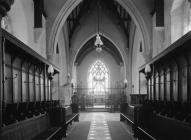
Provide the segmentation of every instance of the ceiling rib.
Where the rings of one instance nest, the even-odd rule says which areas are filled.
[[[129,46],[129,38],[130,26],[131,18],[129,14],[126,11],[117,1],[113,0],[99,0],[100,5],[101,8],[106,8],[116,17],[119,22],[118,23],[123,30],[126,36],[127,40],[128,48]],[[88,11],[93,10],[93,9],[95,5],[98,1],[98,0],[83,0],[71,13],[68,17],[67,21],[68,25],[68,30],[69,40],[70,42],[72,37],[74,33],[74,32],[80,24],[80,20]]]

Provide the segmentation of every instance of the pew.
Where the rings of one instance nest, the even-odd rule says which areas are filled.
[[[5,126],[13,124],[19,121],[23,121],[27,119],[32,118],[41,114],[43,114],[48,113],[51,108],[51,103],[50,101],[46,101],[42,102],[38,101],[40,102],[29,102],[11,103],[7,103],[9,104],[3,103],[3,125]],[[55,108],[58,102],[59,101],[55,101],[55,102],[52,106],[52,108]]]
[[[39,135],[33,138],[33,140],[40,140],[53,139],[60,140],[64,137],[66,137],[66,133],[68,126],[68,125],[72,124],[73,121],[79,121],[79,109],[77,104],[72,104],[69,106],[62,107],[56,106],[58,107],[51,108],[50,113],[50,122],[51,126],[50,128]],[[52,104],[57,105],[57,103],[55,102]]]
[[[190,103],[178,102],[155,101],[146,101],[143,105],[140,112],[138,112],[139,117],[139,121],[138,125],[145,130],[151,135],[157,139],[167,140],[170,139],[176,140],[183,139],[191,139],[191,133],[190,135],[191,130],[190,115]]]
[[[21,102],[23,103],[19,103],[18,108],[18,120],[21,121],[25,120],[26,119],[27,111],[27,102]]]
[[[29,118],[26,117],[24,120],[20,120],[20,121],[14,119],[14,122],[10,123],[6,123],[4,120],[4,124],[1,130],[1,136],[2,140],[17,140],[32,139],[32,138],[46,130],[50,126],[49,121],[49,115],[47,114],[41,114],[37,116],[34,115],[33,117]],[[7,121],[10,122],[10,120]]]
[[[18,114],[17,111],[17,104],[15,103],[11,104],[7,104],[3,113],[3,124],[5,125],[9,125],[13,123],[16,123],[17,121]]]
[[[3,104],[4,109],[3,112],[3,119],[2,138],[5,140],[16,139],[14,140],[29,139],[40,140],[47,139],[54,139],[58,140],[66,136],[66,132],[69,124],[72,124],[73,121],[79,121],[79,109],[77,104],[71,104],[71,106],[60,107],[59,105],[59,101],[47,101],[39,102],[41,101],[37,102],[26,102],[7,104]]]
[[[79,112],[78,105],[76,104],[72,104],[69,106],[55,108],[50,114],[50,118],[52,119],[50,119],[52,126],[61,126],[63,130],[63,136],[66,137],[66,132],[68,125],[72,123],[74,121],[79,121]]]
[[[157,114],[163,116],[164,116],[178,120],[182,121],[186,121],[186,122],[190,123],[189,119],[191,114],[191,103],[187,102],[183,103],[184,102],[174,102],[158,101],[152,102],[154,101],[148,101],[146,102],[145,102],[143,107],[148,109],[150,108],[150,109],[153,114]]]
[[[131,126],[134,133],[134,137],[136,137],[142,140],[156,140],[156,138],[149,133],[148,133],[146,129],[145,129],[140,126],[141,122],[139,121],[141,121],[141,117],[143,117],[139,114],[141,114],[141,110],[142,106],[141,105],[137,105],[131,106],[133,105],[128,105],[128,103],[122,103],[120,106],[120,121],[126,122]]]

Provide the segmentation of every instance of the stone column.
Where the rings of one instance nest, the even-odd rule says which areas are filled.
[[[2,106],[3,98],[2,100],[3,92],[3,79],[4,81],[3,72],[3,53],[2,38],[2,30],[0,27],[0,138],[1,136],[2,120],[2,116],[3,110]],[[0,24],[3,16],[4,17],[10,9],[12,4],[13,4],[14,0],[0,0]]]

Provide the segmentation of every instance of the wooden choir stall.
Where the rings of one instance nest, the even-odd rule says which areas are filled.
[[[1,74],[3,75],[4,79],[2,82],[3,91],[1,94],[1,105],[2,109],[1,116],[1,140],[10,140],[41,139],[39,140],[48,139],[60,139],[66,135],[66,131],[68,124],[70,124],[74,121],[78,121],[78,104],[72,104],[66,107],[60,105],[59,100],[53,100],[52,95],[53,81],[57,80],[56,81],[57,85],[56,89],[59,95],[59,69],[44,58],[38,54],[29,47],[7,32],[3,30],[2,33],[2,54],[3,70]],[[50,66],[53,72],[49,71]]]
[[[139,72],[145,75],[147,90],[147,99],[140,104],[136,106],[131,106],[124,102],[121,106],[121,121],[125,121],[132,125],[133,130],[136,137],[140,139],[147,140],[151,139],[168,140],[172,139],[174,140],[187,139],[191,139],[191,75],[191,32],[189,32],[174,43],[146,64],[139,68]]]

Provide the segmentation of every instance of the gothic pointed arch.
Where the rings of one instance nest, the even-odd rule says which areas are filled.
[[[109,70],[103,61],[102,61],[98,59],[98,60],[95,61],[90,67],[88,73],[88,86],[89,92],[90,94],[94,94],[98,95],[105,94],[105,92],[107,92],[109,88],[110,77],[109,74]]]
[[[56,43],[58,38],[59,32],[62,28],[67,18],[74,8],[82,2],[82,0],[67,0],[62,8],[58,14],[51,28],[50,34],[48,38],[48,42],[47,55],[49,56],[53,55],[54,49],[56,47]],[[145,59],[147,59],[149,58],[152,50],[151,46],[150,48],[151,42],[148,30],[146,26],[145,19],[141,16],[140,12],[136,7],[134,3],[130,1],[118,0],[117,1],[118,3],[123,6],[130,15],[136,24],[137,26],[141,31],[144,36],[143,35],[144,40],[145,54],[146,52],[145,57],[149,57]]]

